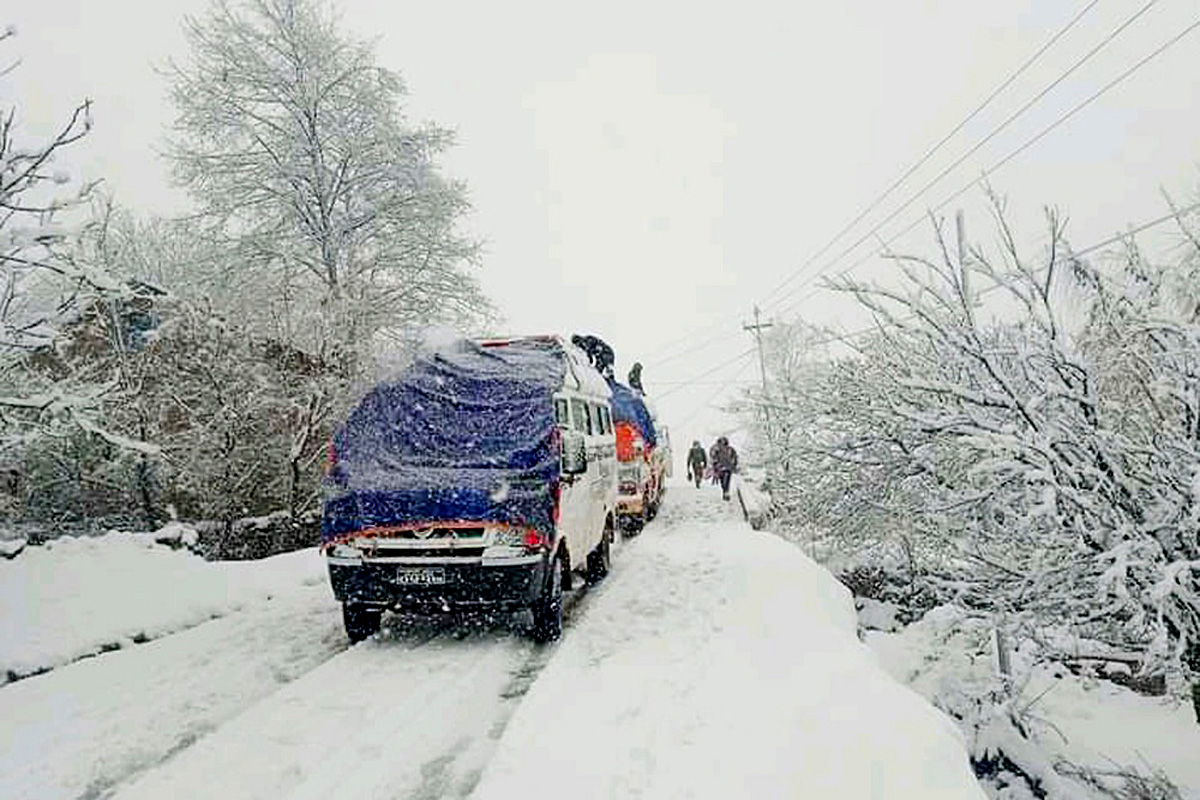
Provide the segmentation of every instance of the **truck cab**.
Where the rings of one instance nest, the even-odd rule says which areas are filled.
[[[582,352],[559,336],[459,342],[435,352],[422,353],[396,381],[373,388],[333,435],[324,486],[322,541],[334,595],[343,605],[345,628],[352,642],[376,633],[385,609],[431,613],[532,611],[534,638],[545,642],[561,635],[563,594],[578,579],[597,582],[607,574],[616,520],[617,470],[610,389]]]

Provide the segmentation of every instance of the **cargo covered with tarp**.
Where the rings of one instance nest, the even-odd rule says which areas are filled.
[[[652,417],[641,395],[628,387],[613,380],[609,380],[609,385],[612,392],[612,414],[614,425],[618,423],[627,423],[633,425],[641,435],[647,449],[652,449],[657,443],[656,432]]]
[[[568,363],[560,341],[552,338],[512,340],[495,346],[462,341],[442,351],[421,354],[398,380],[374,387],[333,435],[322,519],[322,541],[333,541],[363,530],[398,529],[437,522],[482,522],[503,523],[551,533],[560,466],[560,451],[553,396],[563,385]]]

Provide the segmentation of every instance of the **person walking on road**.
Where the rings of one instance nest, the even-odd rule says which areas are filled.
[[[710,453],[713,470],[721,485],[724,500],[728,501],[730,497],[730,483],[732,474],[737,471],[738,463],[737,451],[730,445],[727,438],[722,436],[717,441]]]
[[[708,462],[707,456],[704,449],[698,440],[695,440],[687,456],[688,473],[689,479],[694,481],[696,487],[699,488]]]

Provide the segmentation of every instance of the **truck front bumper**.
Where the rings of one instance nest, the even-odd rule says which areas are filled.
[[[531,605],[541,594],[547,572],[548,555],[536,554],[490,563],[484,559],[440,559],[431,563],[421,563],[416,559],[407,559],[400,563],[390,560],[386,563],[353,563],[340,559],[329,559],[329,572],[334,595],[340,602],[353,602],[411,611],[489,610],[501,611],[522,609]]]

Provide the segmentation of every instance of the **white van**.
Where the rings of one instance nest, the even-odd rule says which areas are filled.
[[[563,591],[571,587],[577,575],[594,583],[607,575],[614,535],[617,471],[610,388],[581,351],[560,336],[545,336],[457,343],[454,347],[420,355],[397,381],[376,387],[360,403],[331,439],[322,516],[322,548],[326,553],[334,594],[343,604],[346,632],[353,642],[377,632],[383,611],[532,610],[534,638],[545,642],[562,634]]]

